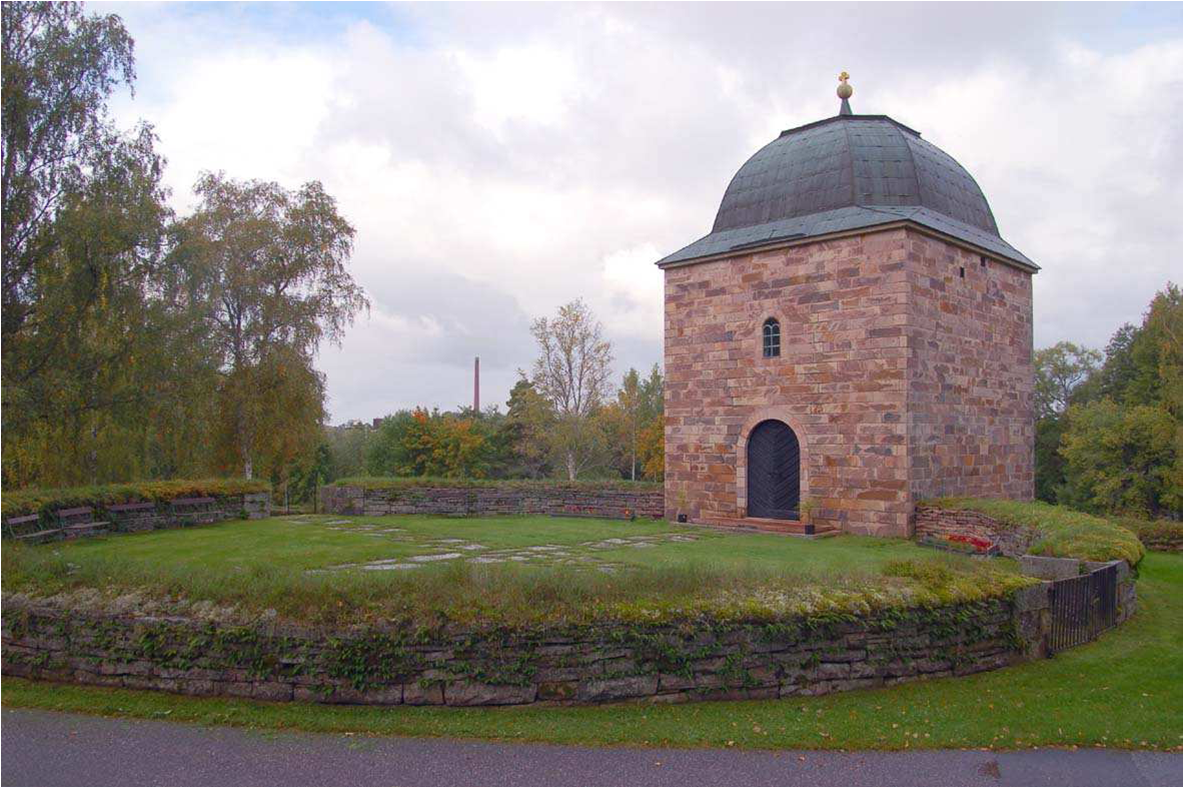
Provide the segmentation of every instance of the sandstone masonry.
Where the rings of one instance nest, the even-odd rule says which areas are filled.
[[[923,505],[916,506],[915,533],[918,538],[927,536],[948,537],[955,535],[967,535],[987,539],[997,544],[1004,555],[1011,557],[1023,556],[1039,535],[1039,530],[1033,527],[1015,526],[1002,523],[984,514],[968,510],[956,510]]]
[[[911,536],[915,501],[952,494],[1030,500],[1033,494],[1033,402],[1031,273],[906,226],[665,268],[666,516],[703,523],[732,524],[746,517],[746,448],[749,432],[767,418],[790,425],[801,444],[801,498],[814,504],[812,519],[817,526],[885,536]],[[780,357],[763,358],[760,327],[770,316],[781,323]]]

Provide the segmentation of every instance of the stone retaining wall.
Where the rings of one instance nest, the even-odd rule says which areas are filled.
[[[94,520],[110,524],[85,536],[109,531],[124,532],[136,532],[179,527],[196,524],[205,524],[240,519],[263,519],[271,516],[271,497],[268,492],[254,493],[194,497],[211,497],[215,499],[208,511],[200,511],[186,514],[174,512],[172,501],[155,501],[150,508],[126,510],[110,510],[111,504],[93,503]],[[59,531],[41,539],[49,541],[67,538],[67,533]],[[52,519],[52,514],[42,513],[42,524]]]
[[[997,544],[1004,555],[1015,557],[1023,555],[1039,535],[1036,528],[1007,525],[978,512],[967,510],[953,510],[918,504],[915,515],[915,538],[920,539],[926,536],[947,537],[957,534],[973,536],[987,539]]]
[[[123,514],[105,511],[102,507],[98,507],[98,513],[103,515],[102,519],[111,521],[115,530],[134,531],[170,528],[190,524],[219,522],[236,519],[261,519],[269,517],[271,512],[271,497],[269,493],[248,493],[231,495],[207,496],[215,498],[211,513],[174,514],[171,502],[158,502],[153,509]]]
[[[72,610],[44,601],[9,595],[4,598],[1,671],[6,675],[192,694],[376,705],[489,705],[772,698],[882,686],[916,679],[969,674],[1049,655],[1053,580],[1029,586],[1008,597],[929,610],[901,610],[854,619],[788,620],[745,625],[693,620],[674,625],[644,625],[604,622],[593,627],[509,632],[460,632],[425,635],[405,630],[359,629],[330,632],[268,622],[237,626],[181,617],[134,615],[100,609]],[[1134,578],[1124,561],[1118,563],[1117,622],[1125,621],[1136,609]],[[1086,563],[1081,569],[1091,571],[1110,565]]]
[[[581,630],[539,631],[523,634],[459,634],[419,640],[406,632],[371,630],[332,634],[282,625],[225,626],[186,618],[136,617],[107,612],[63,610],[40,601],[9,597],[4,602],[2,670],[7,675],[203,695],[227,695],[266,699],[390,705],[496,705],[537,703],[593,703],[634,699],[670,701],[783,697],[887,685],[914,679],[966,674],[997,668],[1040,654],[1041,612],[1038,593],[1019,600],[1002,599],[859,621],[836,621],[808,626],[800,620],[758,625],[638,626],[605,624]],[[1021,632],[1034,633],[1032,643],[1018,637]]]
[[[659,518],[664,516],[663,491],[659,488],[625,489],[613,486],[597,487],[577,485],[508,483],[504,485],[474,486],[414,486],[384,489],[372,489],[355,486],[325,486],[320,488],[320,501],[324,513],[373,516],[403,514],[425,514],[461,516],[537,514],[561,516],[581,516],[614,519]]]

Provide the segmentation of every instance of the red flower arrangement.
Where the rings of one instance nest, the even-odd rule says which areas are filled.
[[[997,546],[987,538],[962,534],[952,534],[939,536],[927,536],[920,540],[922,544],[955,551],[983,555],[994,555],[1000,552]]]

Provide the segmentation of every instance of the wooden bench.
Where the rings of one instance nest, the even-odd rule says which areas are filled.
[[[58,521],[64,537],[68,539],[95,535],[106,532],[106,527],[111,523],[107,521],[98,521],[94,519],[94,509],[90,507],[76,507],[56,510],[54,514]]]
[[[169,503],[174,520],[179,520],[178,524],[211,523],[225,518],[224,512],[214,508],[217,500],[211,497],[197,497],[189,498],[175,499]]]
[[[156,504],[150,502],[132,502],[106,506],[107,512],[111,518],[117,530],[129,532],[151,530],[155,527]]]
[[[3,528],[3,536],[32,543],[38,543],[49,540],[59,538],[63,535],[62,528],[51,528],[47,529],[42,527],[39,513],[10,518],[4,521]]]

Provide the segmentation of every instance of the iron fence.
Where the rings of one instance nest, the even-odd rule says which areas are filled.
[[[1094,640],[1103,632],[1115,626],[1117,619],[1117,565],[1112,564],[1085,575],[1053,582],[1050,597],[1051,626],[1049,637],[1049,650],[1050,654]]]

